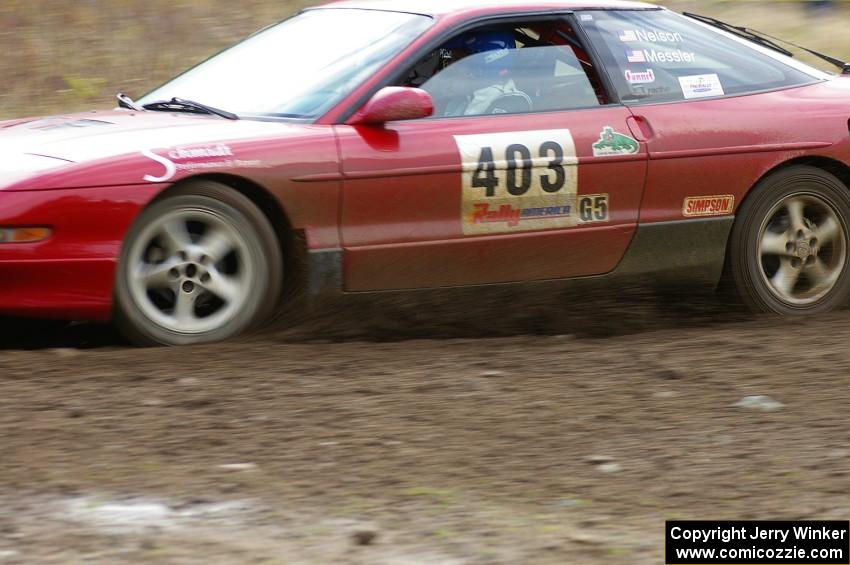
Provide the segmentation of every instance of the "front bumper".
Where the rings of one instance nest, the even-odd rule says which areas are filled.
[[[48,226],[54,231],[49,239],[35,243],[14,243],[0,244],[0,315],[28,316],[75,320],[108,320],[111,315],[114,275],[124,236],[138,213],[158,193],[157,186],[147,184],[81,189],[24,191],[20,192],[0,191],[0,227],[35,226]]]

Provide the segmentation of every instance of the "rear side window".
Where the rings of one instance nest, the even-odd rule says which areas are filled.
[[[579,14],[580,20],[610,72],[612,81],[622,101],[627,104],[668,102],[736,95],[766,90],[804,85],[816,82],[815,78],[757,50],[682,16],[666,10],[644,10],[640,11],[590,11]]]

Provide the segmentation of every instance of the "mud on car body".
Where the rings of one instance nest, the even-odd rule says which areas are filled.
[[[310,9],[254,35],[137,100],[121,94],[117,110],[0,122],[0,314],[114,321],[136,343],[173,345],[221,340],[257,329],[279,308],[288,288],[307,288],[316,295],[552,280],[615,281],[636,278],[715,285],[725,277],[753,310],[792,316],[841,308],[850,293],[848,259],[850,236],[850,138],[848,134],[850,79],[799,63],[769,38],[707,18],[679,15],[653,5],[620,1],[490,0],[421,3],[351,0]],[[315,36],[340,38],[307,49],[300,47]]]

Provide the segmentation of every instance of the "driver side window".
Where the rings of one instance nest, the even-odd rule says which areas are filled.
[[[415,65],[401,85],[422,88],[431,94],[435,103],[434,118],[556,111],[600,106],[609,102],[598,75],[569,22],[560,18],[549,21],[506,24],[477,28],[453,37]]]

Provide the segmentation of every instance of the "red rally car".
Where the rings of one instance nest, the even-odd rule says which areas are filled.
[[[117,110],[0,122],[0,314],[115,321],[131,340],[143,344],[184,344],[219,340],[254,329],[275,312],[287,287],[305,288],[314,295],[569,279],[615,282],[636,278],[712,286],[727,278],[753,310],[787,315],[822,312],[842,306],[850,294],[850,134],[850,80],[845,63],[822,55],[841,70],[834,75],[800,63],[769,37],[702,16],[682,15],[648,4],[598,0],[350,0],[308,10],[252,36],[135,101],[121,93]]]

